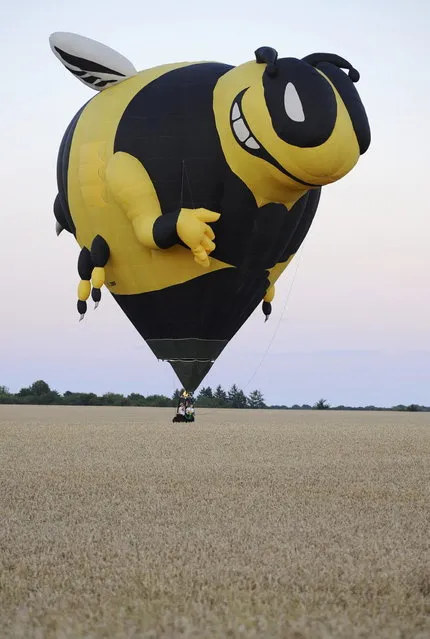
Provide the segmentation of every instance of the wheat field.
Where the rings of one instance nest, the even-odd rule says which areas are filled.
[[[430,638],[430,414],[299,411],[197,410],[196,424],[171,424],[171,409],[135,408],[0,406],[0,637],[7,639],[192,638],[256,637],[294,639]]]

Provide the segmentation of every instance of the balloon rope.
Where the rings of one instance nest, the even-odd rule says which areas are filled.
[[[296,267],[291,283],[289,290],[287,294],[286,298],[282,312],[266,350],[252,375],[244,387],[245,390],[257,374],[264,362],[275,339],[284,316],[292,291],[293,287],[297,274],[300,262],[302,257],[303,247],[302,246],[296,261]]]
[[[265,352],[262,357],[253,374],[246,384],[243,388],[246,389],[254,378],[260,369],[273,343],[279,329],[280,324],[283,319],[287,306],[289,300],[292,292],[293,287],[297,274],[300,263],[302,259],[303,249],[303,243],[298,252],[295,271],[293,276],[289,290],[287,294],[283,309],[270,341]],[[212,414],[215,409],[210,409],[199,413],[199,415],[203,416],[207,414]]]

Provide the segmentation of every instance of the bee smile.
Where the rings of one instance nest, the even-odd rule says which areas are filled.
[[[265,160],[274,166],[285,175],[299,183],[309,187],[315,187],[319,185],[308,183],[296,177],[290,173],[274,158],[268,153],[253,134],[250,127],[247,122],[242,110],[242,100],[247,88],[237,96],[232,105],[230,112],[230,124],[235,138],[242,148],[246,150],[253,155]]]
[[[260,149],[260,146],[256,140],[251,134],[246,124],[240,109],[239,103],[240,102],[236,101],[233,106],[231,114],[232,127],[236,137],[239,142],[243,142],[245,146],[251,149]]]

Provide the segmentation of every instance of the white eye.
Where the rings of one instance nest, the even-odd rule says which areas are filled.
[[[303,122],[305,118],[303,107],[296,89],[294,85],[290,81],[286,86],[284,97],[284,105],[286,113],[290,119],[296,122]]]

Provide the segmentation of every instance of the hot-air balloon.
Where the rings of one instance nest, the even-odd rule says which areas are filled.
[[[57,165],[58,193],[54,201],[57,235],[64,229],[74,235],[79,246],[77,309],[82,320],[90,296],[97,306],[104,285],[157,358],[171,364],[187,396],[196,390],[226,346],[260,303],[266,320],[271,313],[276,281],[293,259],[309,230],[317,210],[322,186],[335,182],[350,172],[370,145],[370,130],[366,112],[355,86],[361,75],[346,59],[331,53],[313,53],[302,58],[279,58],[276,49],[264,45],[256,50],[251,60],[237,66],[216,62],[178,62],[138,71],[128,59],[111,48],[75,33],[57,32],[50,36],[50,48],[62,64],[80,81],[97,92],[73,117],[60,144]]]

